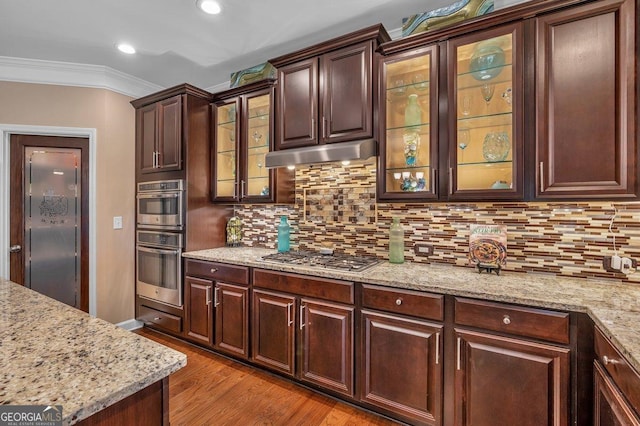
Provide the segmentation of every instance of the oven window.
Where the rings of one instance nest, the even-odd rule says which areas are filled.
[[[178,252],[173,250],[169,251],[154,249],[138,248],[138,281],[159,287],[173,290],[177,290],[179,284],[178,280],[180,256]]]
[[[179,204],[176,197],[168,197],[166,198],[141,198],[139,201],[140,213],[148,215],[177,215],[178,213]]]

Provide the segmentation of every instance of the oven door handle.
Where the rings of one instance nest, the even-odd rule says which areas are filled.
[[[151,248],[143,246],[138,245],[136,250],[138,250],[151,253],[162,254],[171,254],[180,255],[181,253],[181,249],[163,249]]]
[[[148,193],[142,194],[138,194],[137,197],[138,199],[147,198],[178,198],[180,195],[180,193],[174,192],[165,192],[163,193],[158,193],[146,194]]]

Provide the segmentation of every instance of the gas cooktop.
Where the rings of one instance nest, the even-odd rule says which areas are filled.
[[[323,254],[318,252],[308,251],[292,251],[290,252],[270,254],[262,257],[264,261],[276,263],[315,267],[354,272],[360,272],[380,262],[376,257],[359,256],[355,256],[343,254]]]

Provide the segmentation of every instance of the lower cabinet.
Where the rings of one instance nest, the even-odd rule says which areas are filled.
[[[354,324],[353,283],[256,269],[254,276],[252,315],[252,359],[255,363],[332,392],[350,397],[354,396]]]
[[[362,351],[361,376],[361,401],[374,405],[393,415],[398,415],[414,424],[440,424],[440,418],[442,398],[442,357],[440,349],[442,332],[442,325],[364,310],[361,313]]]
[[[209,280],[186,276],[184,281],[185,299],[187,308],[185,321],[186,335],[192,339],[210,345],[213,337],[213,326],[212,313],[213,309],[211,301],[211,297],[213,289],[213,282]]]
[[[215,338],[214,345],[216,349],[246,359],[249,357],[249,334],[248,330],[249,322],[249,291],[248,287],[216,282],[214,291],[215,327]]]

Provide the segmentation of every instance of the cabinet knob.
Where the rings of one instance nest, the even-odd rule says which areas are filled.
[[[159,317],[154,317],[155,322],[156,321],[159,321],[163,318]]]
[[[396,305],[400,306],[402,304],[402,300],[403,299],[399,298],[395,301]]]
[[[511,320],[509,316],[507,315],[506,314],[503,318],[503,322],[505,325],[509,325],[511,322]]]
[[[214,273],[218,271],[218,269],[216,268],[211,268],[210,271],[210,273]]]
[[[605,355],[602,357],[602,361],[604,365],[612,364],[620,364],[620,361],[617,360],[613,358],[610,358]]]

